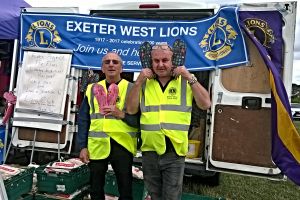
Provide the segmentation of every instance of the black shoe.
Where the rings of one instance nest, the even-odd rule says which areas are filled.
[[[145,42],[140,46],[139,50],[139,54],[141,62],[142,68],[152,68],[151,52],[152,48],[151,44],[149,42]]]
[[[183,66],[185,62],[186,52],[186,45],[184,41],[180,39],[177,39],[173,44],[173,53],[172,62],[174,67]]]

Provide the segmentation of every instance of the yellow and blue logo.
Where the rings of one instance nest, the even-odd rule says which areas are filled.
[[[56,48],[56,45],[62,41],[62,40],[56,28],[55,24],[48,20],[39,20],[32,23],[29,29],[25,39],[29,44],[30,47],[52,48]]]
[[[232,47],[234,43],[234,41],[237,37],[237,31],[235,31],[233,27],[229,24],[228,23],[226,19],[222,17],[218,17],[214,23],[209,27],[204,36],[199,44],[199,45],[203,50],[204,53],[205,51],[205,57],[210,60],[218,60],[227,56],[231,51],[232,53]]]
[[[0,149],[3,149],[4,145],[2,139],[0,139]]]
[[[261,19],[255,18],[248,18],[244,20],[245,24],[245,25],[260,41],[263,45],[264,46],[268,48],[272,48],[269,46],[275,43],[275,38],[273,30],[270,28],[267,22]]]

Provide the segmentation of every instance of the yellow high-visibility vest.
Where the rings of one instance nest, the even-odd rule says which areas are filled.
[[[110,137],[125,148],[135,156],[137,149],[137,135],[138,129],[128,125],[120,119],[118,119],[112,116],[106,116],[106,117],[99,112],[99,105],[92,91],[94,84],[89,84],[87,89],[86,94],[90,108],[90,114],[91,122],[89,130],[88,139],[88,150],[90,155],[90,159],[104,159],[108,157],[110,153]],[[133,85],[133,84],[123,79],[118,83],[119,92],[118,99],[116,105],[118,109],[125,111],[125,104],[129,91]],[[107,95],[106,83],[105,79],[95,84],[99,84],[103,86]]]
[[[181,156],[185,156],[188,150],[188,132],[191,120],[192,101],[193,97],[191,88],[187,81],[180,76],[176,79],[171,80],[163,93],[158,81],[153,79],[147,80],[145,84],[142,87],[142,91],[140,97],[140,102],[141,114],[140,123],[142,143],[141,150],[144,151],[155,151],[161,156],[166,150],[165,136],[169,137],[174,147],[177,154]]]

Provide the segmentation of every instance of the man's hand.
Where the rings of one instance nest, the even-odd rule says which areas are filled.
[[[87,148],[83,148],[80,152],[80,153],[79,157],[81,161],[87,164],[88,162],[89,164],[89,153]]]
[[[172,70],[173,74],[172,75],[176,78],[181,75],[184,79],[188,80],[190,79],[192,75],[191,74],[186,68],[185,66],[181,66],[173,68],[173,72]]]
[[[119,119],[123,119],[125,117],[125,113],[119,109],[114,105],[108,105],[110,106],[105,106],[103,107],[103,111],[105,114],[105,116],[110,116],[110,115],[115,117]]]
[[[142,69],[136,81],[136,82],[140,82],[141,84],[145,82],[147,78],[148,79],[151,79],[155,77],[155,75],[151,69],[149,68],[146,68]]]

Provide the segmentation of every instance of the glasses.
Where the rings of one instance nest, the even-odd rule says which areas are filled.
[[[172,51],[172,49],[169,45],[163,44],[159,45],[156,45],[152,47],[152,50],[156,50],[159,49],[164,50],[168,50]]]
[[[106,64],[110,64],[111,62],[116,65],[117,64],[121,63],[120,62],[119,60],[104,60],[103,63]]]

